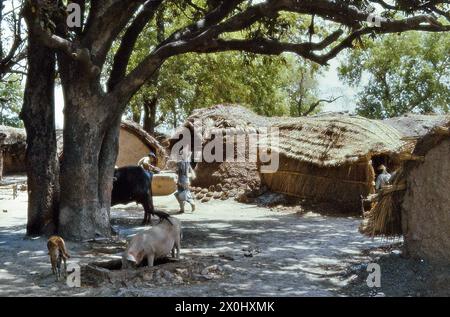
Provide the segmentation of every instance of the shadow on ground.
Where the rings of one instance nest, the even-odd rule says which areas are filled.
[[[311,212],[281,212],[275,208],[271,209],[229,201],[218,201],[199,206],[198,211],[179,215],[175,212],[177,204],[168,199],[157,202],[158,209],[168,212],[181,219],[183,227],[182,256],[186,263],[208,261],[207,265],[217,265],[224,273],[221,278],[188,284],[170,284],[153,285],[127,283],[97,287],[69,288],[62,282],[56,283],[51,273],[46,247],[46,238],[25,239],[26,208],[20,212],[8,213],[0,222],[0,296],[68,296],[241,296],[369,296],[382,293],[389,296],[423,295],[434,294],[423,292],[425,284],[401,283],[402,279],[408,279],[412,276],[429,281],[430,267],[425,264],[426,270],[419,270],[417,266],[386,249],[391,243],[387,241],[369,239],[358,233],[360,218],[326,216]],[[114,207],[111,212],[113,226],[122,238],[128,238],[138,232],[147,228],[140,225],[143,217],[143,208],[134,204]],[[81,265],[101,260],[116,259],[120,257],[120,247],[109,253],[93,252],[93,244],[66,242],[72,255],[71,262]],[[382,268],[383,290],[372,290],[367,285],[367,263],[378,260]],[[446,288],[442,283],[447,279],[435,278],[434,288]],[[386,259],[380,256],[390,254]],[[154,216],[153,221],[157,222],[158,218]]]

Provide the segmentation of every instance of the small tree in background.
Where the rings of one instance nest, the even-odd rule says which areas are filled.
[[[364,48],[353,51],[339,69],[340,77],[354,87],[359,87],[357,106],[357,113],[366,117],[378,119],[398,116],[410,112],[426,114],[427,113],[448,113],[450,105],[450,34],[446,33],[431,34],[427,33],[405,33],[397,35],[390,35],[380,39],[365,42]],[[366,83],[361,86],[361,82]]]

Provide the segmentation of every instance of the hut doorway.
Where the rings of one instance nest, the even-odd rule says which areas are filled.
[[[396,163],[390,156],[386,155],[377,155],[372,157],[371,162],[372,160],[372,166],[375,172],[376,178],[381,172],[379,169],[380,166],[383,165],[386,167],[388,172],[391,173],[395,171],[397,167],[398,167]]]

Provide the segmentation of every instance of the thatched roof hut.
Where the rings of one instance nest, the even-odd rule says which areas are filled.
[[[121,121],[119,140],[119,151],[116,165],[120,167],[130,165],[136,165],[141,158],[147,155],[151,150],[155,153],[158,159],[157,166],[163,168],[167,161],[166,149],[152,136],[142,129],[141,126],[136,123],[129,121]],[[63,147],[63,131],[59,129],[56,133],[58,152],[61,157]]]
[[[336,114],[302,118],[266,117],[260,116],[243,107],[232,105],[219,105],[211,108],[196,110],[183,126],[191,130],[191,134],[201,139],[203,147],[211,141],[213,135],[240,134],[257,134],[266,133],[268,127],[276,127],[273,133],[279,133],[279,142],[268,147],[262,143],[255,145],[261,150],[279,154],[280,162],[278,170],[274,173],[259,173],[260,167],[257,162],[203,162],[198,163],[196,167],[197,177],[193,184],[200,187],[211,187],[210,191],[215,191],[216,187],[223,188],[223,184],[232,183],[238,189],[246,188],[250,190],[266,186],[273,191],[297,197],[321,201],[338,202],[344,207],[354,210],[360,210],[361,201],[360,196],[375,192],[373,184],[376,176],[374,168],[381,164],[385,164],[391,169],[397,168],[399,164],[398,154],[404,144],[401,133],[395,129],[379,121],[366,119],[362,117]],[[172,145],[178,140],[179,130],[172,139]],[[277,138],[272,134],[272,141]]]
[[[275,124],[279,131],[273,132],[279,134],[279,144],[270,146],[271,151],[279,154],[279,169],[274,173],[262,173],[263,182],[273,191],[301,198],[305,198],[319,202],[330,202],[338,205],[342,208],[354,212],[360,210],[361,204],[361,196],[366,196],[374,192],[374,183],[376,176],[376,168],[381,164],[385,164],[392,171],[399,166],[399,154],[405,144],[400,133],[396,130],[376,120],[372,120],[357,116],[341,115],[330,115],[300,118]]]
[[[193,113],[181,127],[172,135],[170,148],[181,139],[182,130],[188,128],[192,137],[190,147],[194,150],[194,138],[201,144],[202,148],[212,141],[213,135],[225,135],[228,133],[235,135],[242,135],[256,133],[261,129],[272,124],[274,119],[261,116],[244,107],[237,105],[217,105],[210,108],[196,109]],[[197,198],[205,201],[213,198],[223,198],[234,197],[244,190],[251,191],[260,187],[261,181],[256,162],[231,162],[227,161],[223,162],[214,162],[210,163],[203,161],[197,163],[195,169],[197,176],[192,184],[197,194]]]
[[[450,263],[450,198],[448,194],[450,190],[450,122],[445,125],[434,129],[418,141],[410,158],[403,163],[401,171],[396,177],[392,185],[385,188],[381,193],[375,206],[369,213],[365,222],[362,227],[362,232],[370,235],[393,236],[404,235],[405,249],[410,256],[428,259],[432,261]]]
[[[404,137],[413,138],[419,138],[424,136],[430,132],[436,127],[442,126],[450,121],[450,115],[444,115],[432,114],[428,115],[414,114],[409,113],[402,116],[386,119],[382,121],[384,123],[394,128],[400,132]]]
[[[26,172],[26,133],[24,129],[15,128],[6,126],[0,125],[0,138],[4,140],[0,144],[0,157],[1,155],[0,162],[3,158],[2,166],[3,171],[0,171],[1,176],[1,172],[5,173],[21,173]]]
[[[379,121],[367,119],[359,116],[337,115],[325,116],[298,118],[287,123],[283,122],[273,125],[279,129],[279,146],[271,149],[288,157],[322,167],[333,167],[356,162],[379,155],[391,155],[396,153],[403,144],[401,133]]]

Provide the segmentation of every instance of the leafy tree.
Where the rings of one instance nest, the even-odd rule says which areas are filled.
[[[390,35],[378,40],[365,43],[365,49],[353,50],[349,57],[341,66],[339,70],[341,78],[356,87],[360,87],[357,104],[357,113],[370,118],[384,118],[398,116],[409,112],[422,113],[445,113],[449,111],[450,99],[450,34],[446,33],[404,33],[397,35]],[[363,81],[367,82],[361,87],[359,83]]]
[[[0,81],[0,125],[5,125],[17,127],[23,127],[23,123],[19,118],[19,114],[22,106],[22,102],[23,90],[21,84],[21,77],[16,75],[10,75],[7,80]]]
[[[22,29],[22,19],[19,13],[20,7],[17,6],[17,1],[13,0],[9,1],[0,1],[0,24],[1,28],[0,37],[0,124],[21,127],[22,123],[19,118],[19,114],[21,107],[23,92],[20,83],[24,68],[21,62],[25,59],[26,55]]]
[[[315,99],[317,81],[315,79],[319,72],[318,66],[288,54],[280,56],[261,56],[253,53],[237,52],[221,52],[223,53],[199,54],[190,53],[170,58],[152,79],[141,88],[132,99],[127,110],[127,117],[135,121],[144,123],[144,129],[150,132],[154,131],[155,126],[164,125],[175,127],[195,109],[222,103],[238,103],[248,107],[260,114],[268,116],[281,115],[305,115],[300,111],[295,112],[291,107],[295,102],[295,108],[307,108],[306,103]],[[181,14],[177,5],[165,7],[157,13],[155,20],[144,31],[146,35],[138,39],[130,61],[130,68],[135,67],[147,53],[148,48],[163,40],[167,31],[173,31],[190,22],[189,14]],[[264,24],[260,24],[249,32],[256,33],[266,32],[277,33],[279,37],[287,39],[294,36],[287,32],[291,24],[305,30],[310,26],[307,19],[299,21],[295,15],[284,13],[278,19],[281,26],[277,31],[272,25],[271,30]],[[307,113],[316,112],[321,108],[317,105]],[[160,23],[161,18],[171,22]],[[112,63],[111,57],[108,64]]]
[[[315,78],[318,72],[318,67],[298,60],[291,56],[275,57],[260,56],[251,54],[227,52],[205,55],[187,54],[170,59],[160,69],[157,83],[144,86],[131,100],[129,116],[139,122],[143,113],[142,106],[147,102],[158,102],[158,115],[157,124],[165,123],[173,127],[178,126],[181,121],[195,109],[223,103],[238,103],[248,107],[260,114],[268,116],[281,115],[303,115],[299,113],[293,113],[289,105],[299,98],[303,98],[306,102],[313,99],[317,82]],[[309,76],[304,81],[302,76]]]

